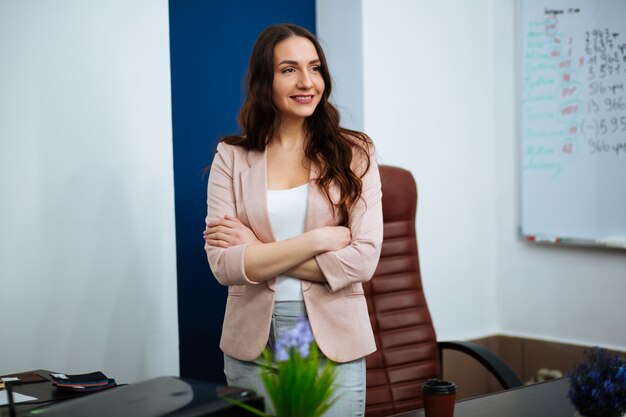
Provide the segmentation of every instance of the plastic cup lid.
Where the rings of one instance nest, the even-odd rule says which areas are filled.
[[[455,383],[450,381],[446,381],[434,379],[430,379],[423,384],[422,388],[422,392],[433,394],[448,394],[456,392],[457,388]]]

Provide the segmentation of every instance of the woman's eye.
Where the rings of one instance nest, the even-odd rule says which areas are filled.
[[[295,69],[291,67],[288,67],[282,70],[283,73],[290,73],[295,72]]]
[[[321,70],[320,66],[315,66],[310,69],[315,72],[320,72]]]

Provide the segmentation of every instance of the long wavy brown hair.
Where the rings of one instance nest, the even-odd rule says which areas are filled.
[[[320,168],[316,182],[340,216],[342,225],[348,225],[350,208],[360,199],[362,191],[362,177],[369,168],[372,142],[364,133],[340,127],[340,116],[338,110],[329,100],[332,89],[332,82],[326,58],[317,38],[305,28],[291,24],[271,25],[261,33],[256,42],[250,59],[246,82],[246,100],[239,113],[239,123],[242,130],[241,135],[221,138],[226,143],[260,151],[264,151],[268,142],[278,130],[280,123],[279,113],[272,99],[272,91],[274,72],[274,49],[277,44],[290,37],[304,37],[311,41],[315,47],[320,61],[320,72],[325,84],[321,99],[313,114],[305,119],[305,156]],[[330,196],[330,185],[335,182],[341,192],[336,202]],[[354,164],[360,166],[357,173],[353,166],[353,157],[365,163]]]

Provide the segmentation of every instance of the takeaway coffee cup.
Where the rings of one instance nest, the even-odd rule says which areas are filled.
[[[422,391],[424,404],[425,414],[426,417],[453,417],[457,386],[452,382],[432,379],[425,382],[422,387]]]

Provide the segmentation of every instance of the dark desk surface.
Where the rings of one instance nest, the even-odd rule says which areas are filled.
[[[465,400],[458,401],[455,406],[455,417],[567,417],[573,417],[575,410],[567,397],[569,382],[567,378],[555,380],[499,392]],[[425,417],[423,410],[394,415],[394,417]]]
[[[457,402],[455,408],[455,417],[572,417],[575,411],[567,396],[570,381],[566,378],[556,380],[499,392]],[[32,396],[37,398],[36,404],[30,403],[21,403],[16,405],[18,416],[28,410],[39,407],[43,401],[58,401],[86,395],[63,392],[55,389],[50,382],[19,385],[14,387],[14,392]],[[425,417],[423,410],[419,410],[395,415],[394,417]],[[9,416],[8,407],[0,407],[0,417]],[[38,370],[37,372],[49,380],[49,371]]]
[[[37,400],[15,404],[17,416],[31,415],[30,411],[48,405],[61,402],[75,398],[88,396],[103,391],[96,391],[93,393],[76,393],[59,390],[50,383],[50,371],[44,370],[28,371],[34,372],[44,377],[47,381],[13,386],[13,392],[35,397]],[[233,393],[242,391],[242,389],[206,383],[216,390],[218,395],[229,395]],[[253,414],[237,407],[232,410],[221,411],[216,415],[243,416],[248,416]],[[262,400],[256,395],[252,395],[240,400],[256,407],[262,406]],[[8,417],[10,414],[7,406],[0,406],[0,417]],[[104,391],[114,390],[117,388],[109,388]]]
[[[25,411],[40,407],[47,402],[56,402],[78,397],[85,394],[61,391],[52,386],[50,379],[50,371],[42,370],[36,370],[34,371],[28,371],[37,373],[47,379],[47,382],[17,385],[13,387],[13,392],[19,393],[37,398],[38,399],[31,402],[16,403],[16,411],[18,412],[18,416]],[[8,406],[2,406],[0,409],[0,417],[9,416]]]

